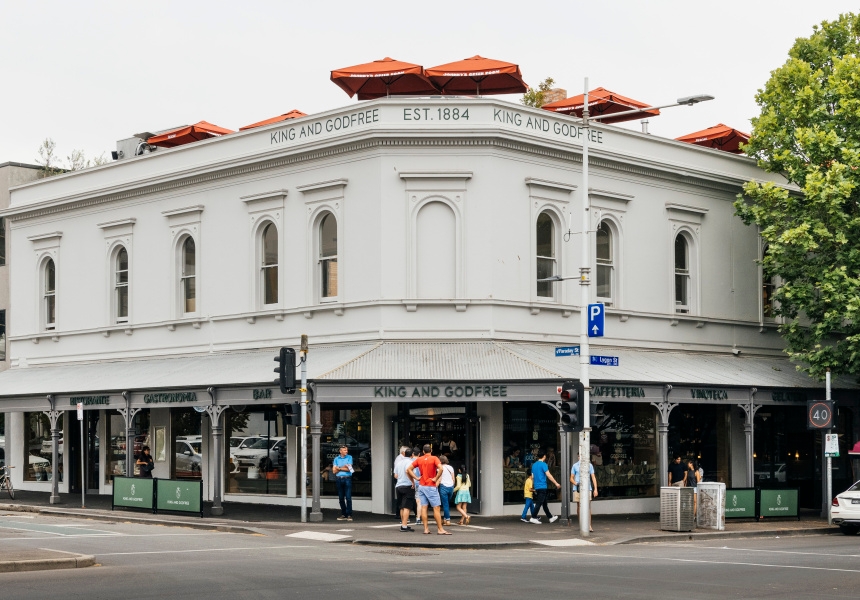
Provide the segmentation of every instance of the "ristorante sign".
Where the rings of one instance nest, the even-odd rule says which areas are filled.
[[[448,100],[415,100],[406,102],[394,102],[317,118],[307,117],[292,120],[278,128],[267,132],[266,146],[291,146],[380,127],[392,127],[422,130],[444,129],[448,131],[459,128],[477,134],[476,127],[498,128],[530,134],[554,141],[566,141],[578,144],[582,143],[585,131],[577,120],[543,111],[520,109],[513,105],[501,106],[497,103]],[[609,142],[612,134],[597,128],[588,128],[589,143],[599,147]]]

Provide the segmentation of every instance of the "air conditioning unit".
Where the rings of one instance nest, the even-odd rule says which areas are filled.
[[[695,530],[694,509],[694,491],[692,487],[661,487],[660,504],[660,512],[661,530],[682,532]]]

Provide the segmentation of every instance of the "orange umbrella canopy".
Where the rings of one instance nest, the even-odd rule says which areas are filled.
[[[444,94],[494,94],[525,93],[530,87],[524,82],[518,65],[502,61],[475,56],[459,61],[441,65],[425,70],[425,74],[437,85]]]
[[[750,135],[723,124],[719,124],[707,129],[676,138],[676,140],[684,142],[717,149],[724,151],[738,154],[742,152],[739,145],[749,141]]]
[[[359,100],[367,100],[394,95],[423,95],[440,93],[430,80],[426,77],[422,66],[385,57],[385,58],[368,63],[331,71],[331,80],[340,87],[351,97],[357,94]]]
[[[650,105],[615,93],[604,88],[599,87],[589,92],[589,113],[591,117],[605,116],[599,122],[606,123],[613,123],[641,119],[649,116],[658,116],[660,113],[658,109],[644,111],[637,113],[619,116],[612,118],[612,114],[630,110],[646,108]],[[573,115],[581,117],[583,112],[584,94],[580,94],[563,100],[543,105],[542,108],[550,111]]]
[[[308,116],[300,110],[294,109],[287,113],[245,126],[239,128],[240,131],[246,130],[286,120]]]
[[[213,137],[234,133],[232,130],[226,129],[212,124],[205,121],[201,121],[193,125],[180,127],[160,134],[147,139],[147,144],[169,148]]]

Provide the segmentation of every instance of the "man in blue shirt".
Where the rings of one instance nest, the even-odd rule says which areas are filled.
[[[555,485],[558,490],[561,487],[549,471],[546,461],[546,451],[541,449],[536,452],[538,459],[532,466],[533,482],[535,498],[532,508],[532,515],[530,522],[534,524],[542,524],[537,516],[541,505],[550,523],[555,522],[559,516],[553,516],[550,511],[547,502],[547,479]]]
[[[344,445],[339,448],[339,455],[333,459],[332,470],[336,477],[336,486],[338,493],[339,502],[342,514],[336,520],[352,521],[352,501],[351,497],[352,477],[354,470],[352,456],[348,455],[348,447]]]
[[[581,455],[577,454],[577,460],[573,465],[571,470],[570,481],[574,486],[574,501],[577,506],[577,517],[579,517],[581,498],[580,494],[585,493],[585,484],[580,484]],[[597,483],[593,464],[589,463],[588,493],[594,498],[598,496]],[[592,523],[593,510],[589,514],[590,521],[589,524],[589,530],[593,532]]]

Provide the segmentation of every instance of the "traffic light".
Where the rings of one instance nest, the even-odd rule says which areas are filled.
[[[280,376],[274,381],[279,384],[281,393],[286,394],[291,394],[295,393],[295,349],[285,347],[280,349],[279,354],[273,359],[280,365],[273,370]]]
[[[301,426],[301,416],[298,404],[283,404],[282,409],[285,426],[286,425]]]
[[[585,407],[584,398],[584,385],[578,380],[564,382],[561,387],[559,407],[561,411],[561,424],[565,431],[570,432],[579,432],[583,430],[584,426]]]

